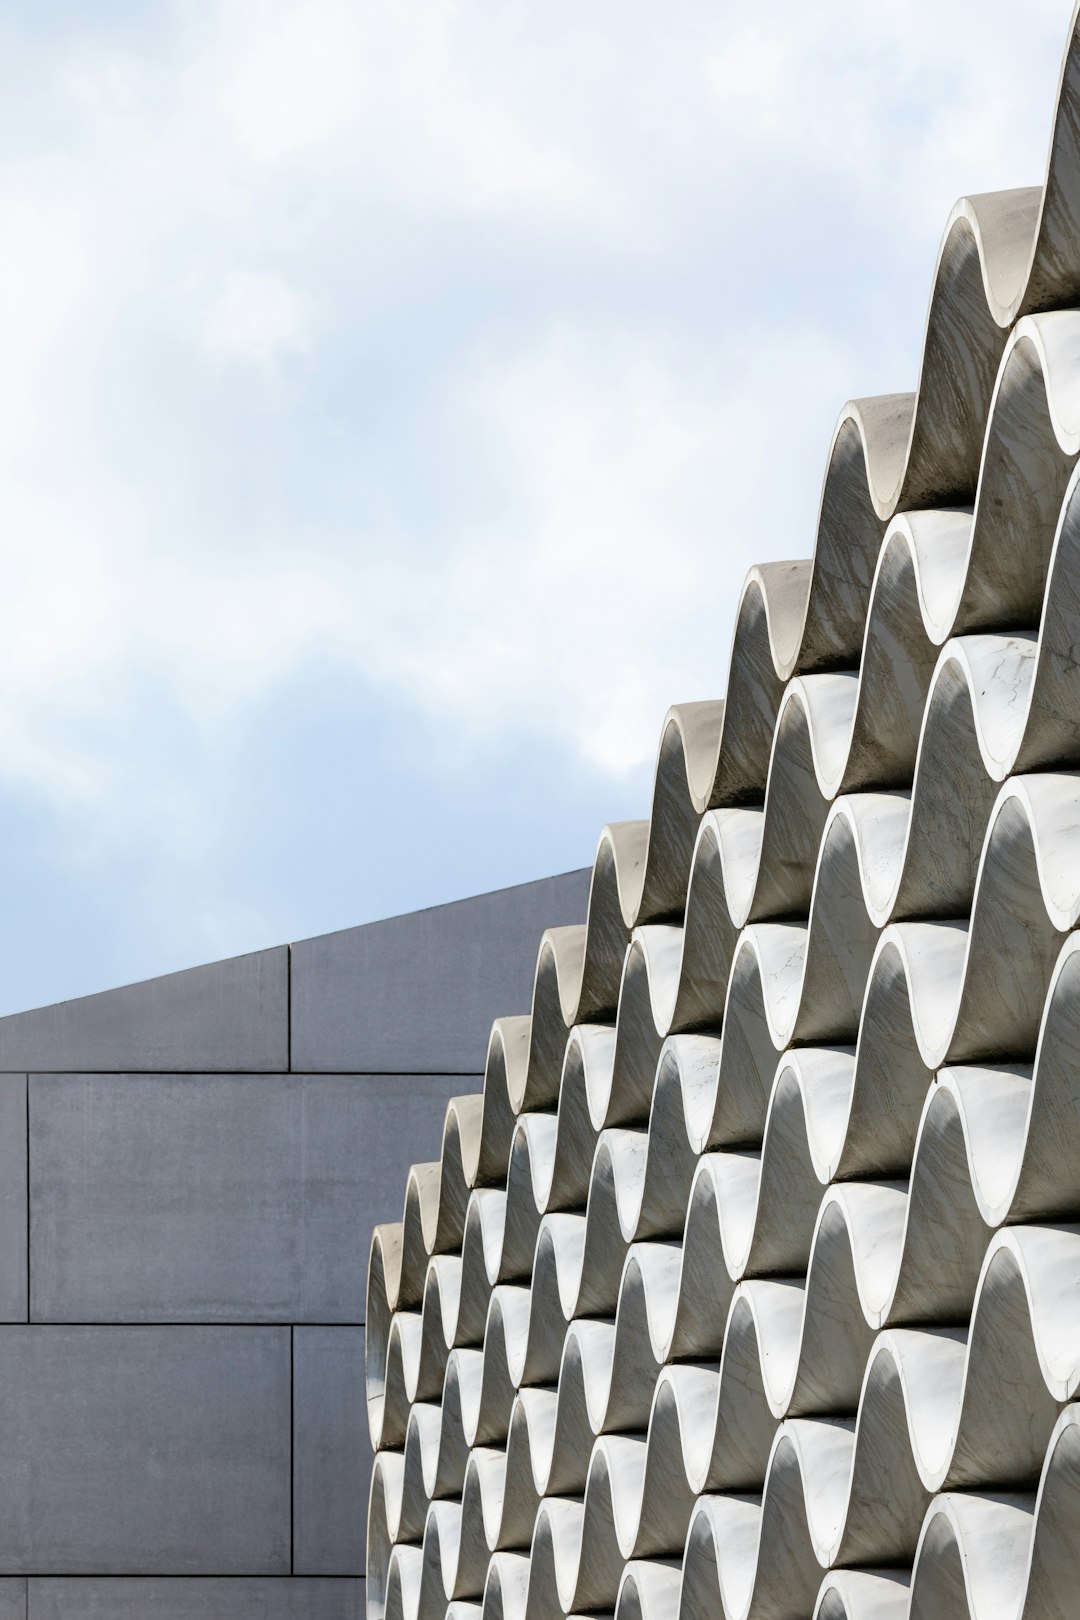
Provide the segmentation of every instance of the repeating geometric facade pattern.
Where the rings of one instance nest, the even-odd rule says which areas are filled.
[[[441,1161],[411,1171],[402,1222],[375,1231],[369,1276],[367,1397],[376,1456],[370,1501],[368,1599],[372,1620],[616,1613],[621,1619],[1072,1620],[1080,1613],[1080,1079],[1080,28],[1073,16],[1044,186],[962,199],[948,221],[933,282],[918,391],[849,404],[830,447],[813,560],[755,568],[741,596],[725,701],[673,708],[662,728],[651,820],[606,827],[598,846],[586,925],[551,931],[541,940],[531,1015],[495,1023],[482,1095],[449,1106]]]

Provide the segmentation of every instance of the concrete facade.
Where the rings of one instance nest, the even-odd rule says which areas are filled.
[[[595,1616],[636,1620],[1077,1620],[1080,1587],[1080,3],[1070,25],[1044,185],[962,198],[949,215],[932,285],[917,393],[864,397],[844,407],[828,455],[813,559],[755,567],[737,604],[725,698],[673,706],[661,730],[649,820],[609,823],[600,834],[586,924],[547,933],[529,1018],[497,1025],[483,1091],[449,1118],[441,1163],[410,1174],[403,1220],[378,1227],[372,1249],[366,1356],[373,1462],[366,1593],[369,1620]]]
[[[479,1087],[492,1017],[528,1010],[539,932],[585,916],[589,873],[577,872],[0,1020],[0,1538],[0,1620],[99,1620],[151,1615],[164,1620],[357,1620],[362,1611],[369,1456],[363,1380],[364,1286],[371,1227],[399,1213],[403,1172],[414,1159],[437,1157],[445,1102]]]

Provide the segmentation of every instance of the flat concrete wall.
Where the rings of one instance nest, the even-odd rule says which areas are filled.
[[[371,1225],[398,1217],[407,1165],[438,1154],[444,1102],[480,1086],[488,1028],[498,1014],[527,1011],[539,934],[545,927],[584,919],[589,873],[578,872],[0,1020],[0,1620],[135,1620],[356,1620],[361,1615],[369,1458],[363,1390],[364,1281]]]

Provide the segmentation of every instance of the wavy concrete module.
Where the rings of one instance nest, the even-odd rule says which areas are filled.
[[[441,1161],[411,1171],[402,1222],[376,1229],[369,1273],[367,1380],[375,1463],[370,1504],[368,1598],[371,1617],[538,1620],[597,1610],[627,1619],[1072,1620],[1080,1613],[1080,1099],[1080,310],[1080,188],[1080,25],[1073,15],[1044,187],[963,199],[950,215],[935,274],[917,394],[858,401],[843,410],[827,464],[814,559],[754,569],[738,608],[726,701],[673,708],[661,735],[651,820],[606,827],[599,842],[586,924],[541,939],[531,1017],[499,1020],[491,1036],[484,1093],[449,1105]]]

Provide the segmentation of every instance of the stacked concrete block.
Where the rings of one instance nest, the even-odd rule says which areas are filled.
[[[362,1612],[369,1467],[363,1384],[364,1266],[373,1224],[393,1210],[396,1185],[416,1153],[438,1149],[438,1119],[450,1095],[479,1086],[489,1017],[506,996],[527,1007],[536,927],[585,915],[589,874],[575,873],[0,1020],[0,1620],[143,1620],[355,1620]],[[405,971],[427,1015],[418,1022],[399,989]]]
[[[961,201],[949,219],[933,286],[918,391],[847,406],[826,469],[814,560],[755,569],[739,606],[725,702],[677,707],[663,725],[650,821],[607,827],[599,840],[586,925],[543,934],[529,1015],[496,1022],[482,1095],[450,1103],[439,1160],[413,1167],[400,1221],[376,1230],[369,1273],[367,1386],[375,1459],[369,1521],[368,1613],[372,1620],[558,1620],[590,1611],[627,1620],[1068,1620],[1080,1613],[1080,186],[1080,27],[1073,16],[1044,186]]]

